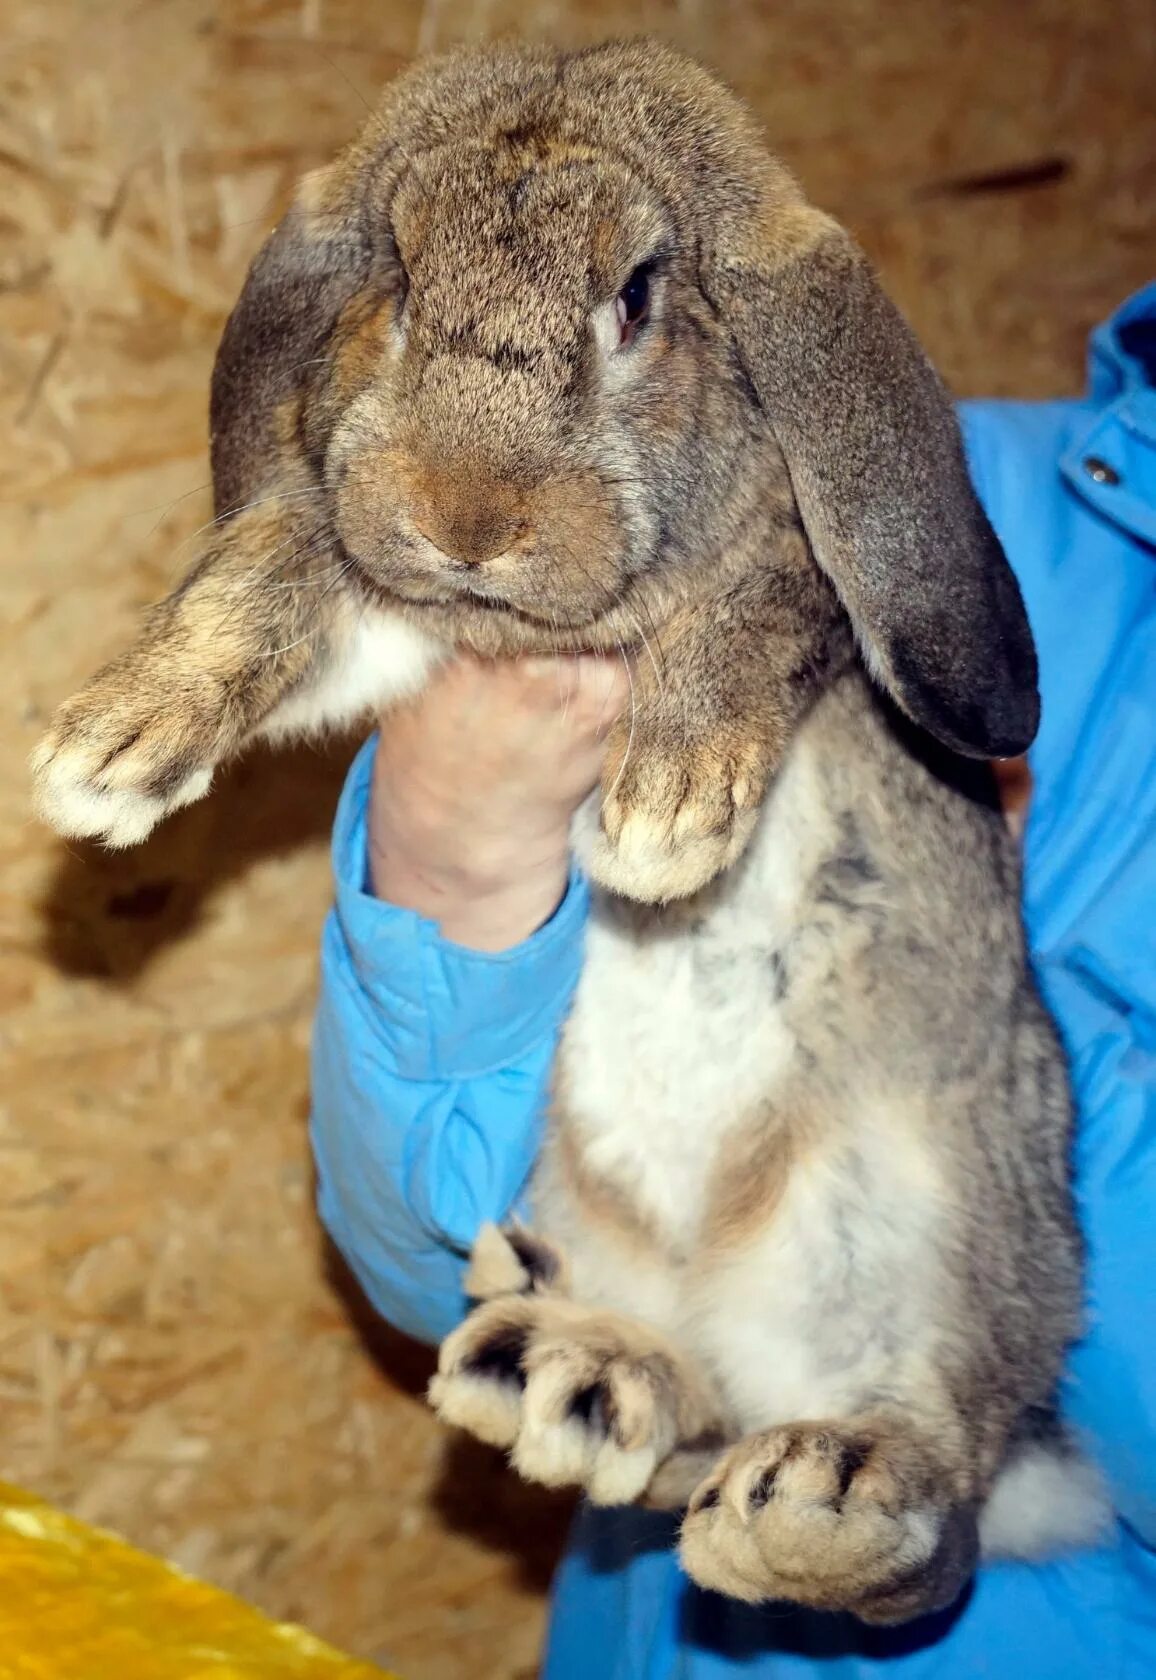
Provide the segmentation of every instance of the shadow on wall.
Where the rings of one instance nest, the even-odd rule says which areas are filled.
[[[337,799],[357,741],[346,738],[316,747],[256,748],[224,775],[207,799],[167,820],[143,845],[120,853],[82,842],[58,842],[53,872],[40,904],[42,949],[54,968],[65,977],[94,981],[115,991],[131,988],[166,951],[197,934],[225,890],[268,862],[327,847]],[[520,1586],[544,1594],[554,1572],[573,1510],[573,1499],[526,1485],[512,1475],[502,1454],[447,1431],[431,1503],[441,1525],[506,1557]],[[329,1239],[320,1231],[317,1268],[341,1303],[369,1355],[391,1388],[422,1400],[434,1368],[435,1352],[395,1331],[378,1316]],[[306,1124],[309,1102],[303,1091],[285,1118],[293,1126]],[[328,895],[319,854],[315,911],[319,916]]]
[[[140,977],[160,951],[194,934],[223,886],[247,874],[258,862],[327,843],[342,782],[357,743],[343,740],[318,746],[301,745],[274,751],[259,746],[224,774],[207,799],[167,820],[142,846],[115,853],[89,842],[60,842],[56,867],[40,905],[44,954],[63,975],[126,985]]]
[[[543,1594],[549,1589],[575,1508],[575,1497],[524,1483],[510,1471],[505,1455],[463,1434],[446,1430],[437,1481],[430,1502],[441,1523],[450,1531],[464,1535],[510,1560],[520,1585]],[[379,1317],[329,1238],[322,1238],[322,1253],[327,1279],[355,1327],[368,1354],[394,1387],[423,1400],[436,1364],[436,1351],[395,1331]]]

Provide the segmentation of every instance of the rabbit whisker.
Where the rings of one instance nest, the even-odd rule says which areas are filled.
[[[211,521],[200,528],[201,532],[212,526],[222,524],[247,511],[274,503],[293,501],[324,496],[326,492],[322,485],[312,485],[276,492],[224,510]],[[201,534],[195,531],[193,535]]]
[[[559,662],[558,679],[561,717],[564,723],[569,719],[570,707],[576,687],[576,681],[575,676],[564,660]]]
[[[332,357],[327,355],[306,359],[295,364],[286,370],[287,373],[296,372],[314,365],[327,365],[331,363]]]
[[[391,147],[413,171],[422,187],[426,188],[426,183],[420,173],[414,160],[409,156],[396,138],[391,136],[385,120],[377,107],[371,103],[364,93],[330,56],[318,46],[317,52],[343,80],[358,99],[369,115],[371,124],[375,132],[391,142]]]
[[[233,508],[226,509],[183,538],[173,551],[174,558],[204,533],[225,524],[234,516],[268,504],[324,495],[324,490],[319,486],[285,491],[259,498]],[[153,530],[158,529],[166,514],[162,514]]]
[[[216,619],[223,630],[234,619],[239,590],[244,599],[279,586],[268,583],[267,579],[299,559],[307,559],[324,551],[325,542],[317,546],[319,538],[327,539],[328,534],[324,527],[319,527],[306,535],[295,550],[278,561],[270,568],[269,563],[279,552],[300,537],[299,531],[294,533],[231,580],[232,590],[226,598],[220,601]],[[255,591],[253,587],[253,578],[260,575],[262,580]]]
[[[620,640],[617,645],[627,676],[630,695],[630,720],[627,742],[622,761],[614,781],[604,798],[604,802],[613,798],[624,776],[635,735],[635,728],[637,712],[637,704],[634,680],[628,656]]]
[[[621,608],[637,631],[653,669],[659,694],[664,690],[665,682],[665,672],[660,666],[642,623],[638,618],[625,604],[621,602]]]
[[[153,535],[171,511],[186,500],[211,488],[211,481],[207,481],[194,487],[163,504],[153,504],[148,507],[138,510],[141,515],[159,511],[159,516],[149,535]]]
[[[270,592],[286,592],[298,590],[319,588],[332,578],[334,571],[348,568],[349,561],[335,561],[332,565],[311,576],[272,584],[269,586]],[[314,552],[321,553],[320,548]]]
[[[318,623],[300,637],[284,646],[266,651],[261,657],[265,659],[276,658],[300,646],[313,641],[319,636],[324,628],[324,623]],[[342,567],[337,576],[333,579],[322,593],[322,599],[331,591],[352,566],[352,561],[347,561]]]
[[[262,587],[269,584],[270,578],[276,576],[297,560],[322,552],[322,547],[313,547],[328,540],[329,534],[327,526],[319,525],[303,537],[299,531],[295,531],[249,566],[239,576],[238,581],[249,581],[256,577],[260,578]],[[290,553],[285,555],[283,551],[295,542],[300,545]],[[276,562],[270,569],[270,561]],[[275,560],[278,555],[283,557]]]
[[[600,737],[604,731],[606,723],[607,710],[610,700],[610,690],[607,688],[600,708],[597,723],[597,732]]]
[[[645,595],[640,593],[637,599],[637,604],[640,610],[644,614],[652,635],[654,645],[658,652],[659,659],[662,669],[662,683],[665,679],[666,655],[662,643],[660,629],[655,621],[651,607]]]

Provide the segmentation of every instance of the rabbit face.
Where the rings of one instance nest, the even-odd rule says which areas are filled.
[[[329,517],[362,589],[424,621],[435,636],[493,653],[638,644],[640,625],[712,608],[729,589],[752,582],[787,598],[832,585],[870,671],[909,718],[955,751],[983,758],[1023,752],[1038,723],[1035,652],[1019,588],[970,485],[953,410],[937,376],[847,233],[811,205],[767,148],[749,112],[707,72],[656,43],[621,43],[570,55],[507,46],[470,50],[419,65],[393,85],[362,137],[329,169],[308,181],[255,263],[226,331],[213,378],[213,470],[219,508],[245,506],[278,479],[321,481]]]
[[[329,379],[346,393],[325,448],[325,474],[334,493],[337,527],[347,551],[375,587],[454,623],[504,611],[514,624],[571,633],[577,641],[600,646],[628,629],[632,613],[664,611],[727,538],[726,504],[759,461],[763,496],[776,475],[777,451],[768,427],[750,428],[750,405],[728,345],[698,287],[683,230],[662,199],[614,162],[547,129],[483,144],[448,144],[405,168],[382,210],[375,288],[358,299]]]

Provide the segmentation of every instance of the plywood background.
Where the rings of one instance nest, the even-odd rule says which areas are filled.
[[[420,1404],[425,1356],[359,1321],[327,1265],[313,1218],[305,1133],[306,1059],[318,929],[328,895],[325,836],[346,752],[256,758],[139,852],[118,859],[60,846],[26,817],[24,761],[50,708],[122,640],[135,612],[179,574],[191,535],[208,515],[204,403],[213,346],[245,265],[292,179],[350,135],[381,82],[419,50],[457,38],[518,28],[570,41],[653,28],[710,57],[751,96],[815,197],[854,226],[959,390],[1040,396],[1078,388],[1088,327],[1155,270],[1156,37],[1150,0],[1022,0],[724,0],[585,0],[425,0],[4,0],[0,26],[0,476],[3,511],[0,775],[0,1471],[359,1652],[386,1660],[413,1680],[531,1675],[560,1517],[479,1455],[445,1447]]]

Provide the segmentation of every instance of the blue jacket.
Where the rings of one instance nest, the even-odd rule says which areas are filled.
[[[986,1566],[961,1610],[901,1631],[869,1631],[849,1618],[739,1606],[693,1589],[676,1570],[668,1518],[583,1509],[557,1585],[545,1680],[816,1679],[1150,1680],[1156,1673],[1156,285],[1149,286],[1092,336],[1089,394],[1079,401],[965,404],[961,411],[974,480],[1024,589],[1040,653],[1044,721],[1031,755],[1034,793],[1026,839],[1026,917],[1041,984],[1068,1044],[1079,1101],[1078,1188],[1089,1246],[1089,1332],[1070,1360],[1065,1404],[1110,1478],[1119,1519],[1108,1545],[1046,1565]],[[365,885],[370,742],[352,766],[335,832],[336,906],[324,931],[322,992],[315,1039],[313,1131],[323,1220],[383,1316],[418,1337],[437,1341],[463,1314],[462,1261],[481,1219],[501,1219],[517,1202],[535,1158],[548,1068],[580,965],[587,890],[576,877],[552,922],[519,947],[499,955],[475,954],[444,942],[433,924],[372,899]]]

